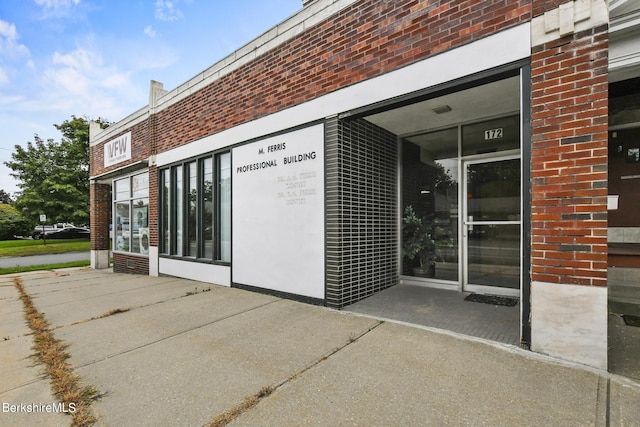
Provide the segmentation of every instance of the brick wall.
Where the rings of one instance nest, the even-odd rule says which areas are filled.
[[[157,118],[158,152],[163,151],[300,103],[338,89],[398,68],[456,46],[475,40],[530,19],[531,0],[468,0],[464,1],[432,0],[428,1],[406,0],[388,1],[362,0],[295,38],[270,51],[230,74],[219,79],[200,91],[159,112]]]
[[[144,275],[149,275],[149,259],[146,257],[132,256],[119,253],[113,253],[113,271],[119,273],[137,274]]]
[[[462,1],[434,0],[425,1],[409,0],[386,1],[362,0],[308,30],[192,95],[112,137],[110,141],[129,131],[132,131],[133,149],[131,161],[104,168],[103,144],[91,146],[91,175],[95,176],[146,158],[151,155],[221,131],[230,127],[253,120],[361,81],[385,73],[446,50],[478,39],[530,19],[531,0],[466,0]]]
[[[156,247],[158,246],[159,222],[158,215],[159,217],[158,192],[158,168],[155,166],[149,166],[149,208],[148,212],[149,230],[149,245]]]
[[[532,53],[532,229],[532,281],[589,285],[606,285],[607,267],[607,140],[608,98],[607,70],[608,64],[608,34],[606,26],[566,36],[558,40],[534,47]],[[539,5],[558,2],[537,2],[536,10],[540,10]]]
[[[96,176],[141,160],[148,159],[153,152],[153,143],[150,120],[146,120],[113,136],[112,138],[104,142],[109,142],[130,131],[132,132],[131,160],[114,165],[107,168],[104,167],[104,143],[90,147],[90,176]]]
[[[90,219],[91,241],[91,250],[106,250],[110,248],[109,229],[110,222],[109,217],[111,198],[111,186],[95,183],[90,184]]]
[[[542,15],[543,13],[554,9],[559,7],[563,3],[568,3],[570,0],[533,0],[533,15],[536,16]]]

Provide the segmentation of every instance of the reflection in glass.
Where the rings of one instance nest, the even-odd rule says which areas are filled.
[[[130,179],[128,176],[127,178],[115,181],[115,200],[125,200],[129,199],[131,195],[130,192]]]
[[[520,159],[510,159],[512,160],[495,161],[486,163],[470,164],[467,169],[467,213],[471,221],[520,221],[520,203],[521,199],[520,180]]]
[[[162,190],[162,204],[163,202],[162,215],[163,240],[162,249],[163,253],[169,253],[170,243],[170,208],[171,204],[170,193],[170,169],[166,169],[162,171],[162,182],[161,186]]]
[[[467,215],[468,283],[478,285],[493,286],[518,289],[520,282],[520,223],[521,195],[520,158],[505,160],[491,161],[467,165],[467,186],[466,209]]]
[[[173,169],[173,173],[175,174],[175,181],[176,185],[175,196],[177,202],[175,204],[176,222],[175,227],[176,231],[175,240],[175,246],[173,249],[173,254],[180,256],[183,254],[184,219],[184,206],[182,202],[184,190],[183,187],[183,170],[182,166],[178,166]]]
[[[132,237],[131,250],[133,253],[148,254],[149,248],[148,210],[149,203],[148,198],[143,199],[136,199],[132,201],[133,210],[132,221]]]
[[[187,256],[197,257],[197,242],[198,244],[197,227],[198,220],[197,213],[198,194],[197,187],[197,162],[192,162],[186,165],[188,177],[187,187],[188,203],[188,220],[187,227],[188,233]]]
[[[202,177],[203,175],[202,190],[203,226],[203,240],[204,250],[203,257],[209,259],[213,259],[213,173],[212,158],[209,157],[202,160]]]
[[[132,177],[132,196],[135,198],[148,196],[149,178],[148,173],[144,173],[142,174],[136,175]]]
[[[219,219],[219,252],[219,257],[221,261],[227,262],[231,261],[231,157],[229,152],[218,156],[219,165],[218,167],[220,180],[219,185],[220,208]]]
[[[499,224],[497,225],[473,225],[472,229],[468,231],[468,280],[469,284],[501,287],[518,289],[520,285],[520,224]]]
[[[458,281],[458,162],[457,158],[458,146],[458,128],[453,128],[411,137],[403,142],[402,161],[403,165],[402,192],[404,210],[403,225],[403,274],[418,277],[430,277],[443,280]],[[411,207],[413,215],[406,208]]]
[[[131,234],[130,223],[130,201],[120,202],[115,204],[115,231],[114,235],[115,239],[115,250],[120,251],[129,251],[130,249]]]

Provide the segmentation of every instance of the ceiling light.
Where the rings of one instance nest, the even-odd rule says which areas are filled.
[[[431,111],[433,111],[437,114],[441,114],[446,113],[452,111],[452,108],[448,105],[444,105],[436,107]]]

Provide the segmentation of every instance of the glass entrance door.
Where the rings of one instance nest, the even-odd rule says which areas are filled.
[[[464,161],[464,214],[463,228],[464,267],[463,284],[464,290],[518,296],[520,287],[521,243],[521,169],[519,156],[506,156]]]

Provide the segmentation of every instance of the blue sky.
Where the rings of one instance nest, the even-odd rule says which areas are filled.
[[[114,122],[147,105],[150,79],[163,82],[165,90],[171,90],[301,9],[303,0],[0,0],[0,130],[0,188],[10,193],[18,190],[4,162],[10,160],[15,144],[25,146],[37,134],[43,139],[59,140],[61,134],[52,126],[74,116],[93,118],[101,117]]]

